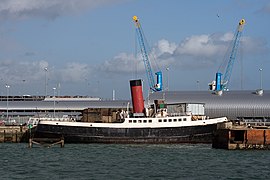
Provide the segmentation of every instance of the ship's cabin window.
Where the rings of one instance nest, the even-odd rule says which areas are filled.
[[[147,123],[147,120],[143,120],[143,123]]]
[[[138,120],[138,123],[142,123],[142,120]]]
[[[172,119],[167,120],[170,122],[172,122]]]
[[[159,118],[158,122],[162,122],[161,118],[160,120]]]
[[[133,120],[133,123],[137,123],[137,120]]]
[[[152,120],[147,121],[150,123],[152,123]]]
[[[132,120],[129,120],[129,123],[132,123]]]
[[[188,119],[184,118],[183,117],[183,121],[186,121]]]
[[[181,117],[180,119],[179,117],[178,121],[182,121]]]
[[[167,119],[164,119],[163,122],[167,122]]]
[[[177,122],[177,119],[173,119],[174,122]]]

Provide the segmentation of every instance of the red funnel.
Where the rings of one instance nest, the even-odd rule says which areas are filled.
[[[141,80],[131,80],[130,83],[131,92],[133,108],[133,113],[144,113],[144,104],[142,88],[142,84]]]

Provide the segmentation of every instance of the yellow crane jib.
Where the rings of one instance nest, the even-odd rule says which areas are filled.
[[[139,20],[137,16],[133,16],[133,20],[135,24],[136,27],[140,27],[140,25]]]
[[[239,22],[238,31],[242,31],[243,29],[243,27],[245,23],[245,19],[241,19]]]
[[[239,23],[239,25],[241,25],[245,24],[245,19],[241,19]]]

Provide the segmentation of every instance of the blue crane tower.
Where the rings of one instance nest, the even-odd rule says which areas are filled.
[[[216,74],[216,80],[209,84],[211,90],[219,91],[228,90],[228,86],[232,72],[233,67],[236,57],[237,51],[240,41],[245,21],[244,19],[241,19],[237,27],[236,33],[234,34],[233,41],[231,48],[231,52],[226,68],[225,74],[223,80],[222,77],[222,73],[221,73],[223,66],[221,65],[218,70]]]
[[[157,76],[157,83],[155,83],[153,72],[151,66],[149,59],[148,54],[146,50],[145,44],[145,40],[141,26],[141,25],[137,16],[133,16],[133,20],[135,24],[137,37],[139,42],[140,48],[141,53],[145,68],[148,81],[150,89],[154,92],[158,91],[162,91],[163,87],[162,86],[162,73],[160,70],[154,74]]]

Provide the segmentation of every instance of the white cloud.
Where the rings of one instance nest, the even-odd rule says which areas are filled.
[[[74,13],[104,5],[108,4],[112,4],[122,0],[65,0],[1,0],[0,3],[0,17],[3,19],[11,18],[14,19],[20,19],[32,17],[43,17],[53,19],[61,15],[70,13]]]
[[[136,57],[132,54],[125,53],[121,53],[110,60],[106,61],[99,66],[93,67],[87,64],[71,62],[64,65],[60,68],[55,68],[45,61],[28,61],[0,60],[0,69],[1,73],[0,77],[4,83],[17,83],[23,80],[32,81],[44,81],[44,68],[49,67],[48,77],[53,81],[64,82],[82,82],[92,74],[109,76],[113,74],[121,74],[119,75],[134,73],[145,73],[145,69],[143,61],[140,54]],[[154,72],[156,72],[156,63],[163,70],[167,67],[189,70],[193,70],[197,68],[212,68],[214,63],[220,64],[224,56],[228,46],[232,39],[233,35],[232,33],[224,33],[226,34],[203,35],[192,36],[187,38],[178,44],[164,39],[161,40],[156,43],[149,54],[149,58]],[[242,39],[243,53],[251,55],[262,53],[268,50],[266,42],[260,39],[243,36]],[[156,62],[154,64],[153,57]]]
[[[173,54],[177,47],[177,44],[173,43],[171,43],[168,41],[164,39],[163,39],[159,41],[158,42],[156,45],[156,49],[153,49],[158,51],[154,53],[157,55],[155,56],[158,56],[165,53]]]
[[[11,60],[7,60],[3,61],[0,61],[1,80],[5,83],[15,83],[15,84],[27,79],[27,81],[35,81],[40,79],[42,75],[43,76],[44,76],[43,69],[48,66],[48,63],[46,61],[30,62],[19,62]]]
[[[199,56],[202,57],[211,57],[223,52],[226,47],[225,41],[223,40],[225,37],[226,36],[218,37],[213,37],[209,35],[199,35],[195,36],[192,36],[187,38],[183,41],[181,42],[177,48],[175,53],[179,55],[189,55],[197,57]]]
[[[151,62],[153,67],[155,66],[154,59],[160,68],[160,69],[164,69],[169,66],[170,67],[176,67],[188,70],[199,68],[206,68],[213,67],[213,64],[221,63],[225,55],[227,55],[229,59],[228,48],[232,41],[234,34],[230,32],[230,33],[206,35],[208,34],[199,35],[195,35],[188,37],[178,44],[169,41],[164,39],[160,40],[152,49],[149,53],[149,58]],[[125,73],[134,72],[137,66],[137,72],[145,73],[143,62],[141,58],[136,60],[133,55],[122,53],[112,59],[105,62],[102,66],[101,70],[108,73]],[[243,50],[245,54],[253,55],[259,53],[267,51],[267,45],[265,41],[259,39],[243,36],[241,40],[241,45]],[[135,66],[136,62],[139,65]]]
[[[230,33],[226,33],[220,36],[218,39],[221,41],[227,42],[232,40],[234,35],[233,33],[229,32]]]
[[[68,63],[63,69],[55,70],[56,72],[55,71],[56,76],[58,73],[58,79],[59,77],[62,82],[80,82],[84,81],[84,80],[88,75],[90,73],[90,69],[88,65],[87,64],[73,63]]]
[[[35,61],[31,62],[27,61],[22,61],[18,62],[18,61],[7,60],[5,61],[0,61],[1,80],[3,83],[14,84],[19,84],[23,81],[30,82],[39,82],[44,80],[45,74],[44,68],[48,66],[48,71],[47,76],[50,81],[69,82],[83,82],[88,75],[91,74],[91,69],[87,64],[73,63],[68,63],[62,68],[55,68],[50,66],[48,62],[44,61]]]
[[[109,73],[128,73],[136,71],[140,71],[138,72],[144,71],[144,68],[143,61],[140,61],[133,56],[135,55],[124,53],[120,53],[112,59],[104,62],[100,67],[100,70]]]

